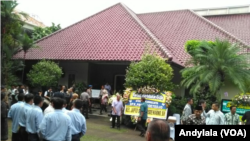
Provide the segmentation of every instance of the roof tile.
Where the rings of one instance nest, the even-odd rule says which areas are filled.
[[[184,45],[187,40],[215,40],[215,38],[226,39],[230,40],[232,42],[238,42],[242,45],[249,45],[250,41],[249,35],[250,31],[250,16],[248,15],[241,16],[209,17],[204,18],[189,10],[183,10],[141,14],[136,14],[123,4],[117,4],[90,17],[52,34],[37,41],[36,44],[42,48],[40,49],[31,49],[27,52],[26,57],[27,60],[34,60],[45,58],[59,60],[93,60],[136,61],[140,60],[146,46],[151,46],[151,52],[155,51],[163,57],[169,57],[174,62],[180,65],[184,66],[186,61],[190,58],[189,54],[185,52]],[[19,52],[13,59],[23,58],[23,52]],[[233,19],[237,19],[242,21],[242,23],[234,22]],[[242,49],[242,52],[246,52],[250,50]]]
[[[185,52],[184,45],[187,40],[214,40],[217,38],[224,39],[228,39],[232,42],[236,41],[242,43],[242,45],[246,45],[245,43],[239,40],[229,33],[226,32],[221,28],[202,17],[189,10],[180,10],[176,11],[160,12],[154,13],[138,14],[138,16],[141,20],[154,34],[171,52],[173,55],[173,61],[180,65],[185,66],[185,62],[192,56]]]
[[[206,16],[204,17],[217,25],[221,27],[227,31],[231,33],[247,43],[249,46],[250,44],[250,13],[245,13],[247,14],[242,14],[226,15],[208,16]]]
[[[155,42],[141,26],[132,16],[130,12],[121,4],[117,4],[97,14],[79,22],[67,28],[61,30],[40,40],[36,44],[43,50],[37,49],[31,49],[27,52],[26,56],[26,60],[31,60],[45,58],[68,60],[120,60],[135,61],[140,60],[144,50],[146,42]],[[16,59],[23,58],[23,52],[19,52],[14,58]],[[157,51],[161,50],[160,49],[157,44],[151,46]]]

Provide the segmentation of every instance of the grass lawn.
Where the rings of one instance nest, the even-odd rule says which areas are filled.
[[[87,131],[85,135],[81,138],[81,141],[145,141],[145,138],[142,138],[138,136],[139,132],[133,131],[133,129],[130,129],[122,127],[121,130],[115,129],[110,128],[111,123],[110,122],[107,118],[99,118],[93,117],[89,119],[87,119]],[[9,127],[9,137],[8,141],[11,141],[11,133],[12,135],[11,128],[11,121],[10,119],[8,123]]]

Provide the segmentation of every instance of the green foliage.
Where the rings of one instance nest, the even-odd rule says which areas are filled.
[[[19,85],[20,84],[20,80],[18,79],[16,75],[14,75],[15,71],[19,71],[23,68],[19,66],[23,66],[22,62],[18,61],[2,61],[2,66],[3,66],[1,71],[2,75],[3,83],[4,81],[6,85],[7,83],[7,86],[15,85]]]
[[[52,26],[43,28],[39,27],[35,28],[34,32],[32,34],[32,39],[34,40],[38,40],[55,32],[61,29],[60,24],[56,25],[53,23],[52,22]]]
[[[84,89],[88,88],[87,87],[86,83],[82,82],[79,82],[75,84],[75,88],[76,90],[74,91],[80,95],[83,91],[84,93]]]
[[[21,20],[20,15],[25,17],[29,16],[25,13],[21,12],[20,13],[14,12],[14,10],[18,4],[16,1],[1,1],[1,51],[2,49],[1,55],[1,59],[3,63],[1,65],[1,70],[2,68],[1,74],[2,78],[1,81],[6,85],[12,85],[18,81],[17,77],[13,74],[21,68],[21,70],[24,66],[22,62],[20,61],[16,61],[12,60],[12,57],[17,53],[23,50],[26,52],[29,48],[33,47],[33,40],[32,40],[23,33],[23,26],[24,22]]]
[[[60,67],[54,62],[50,61],[43,60],[37,63],[38,64],[33,65],[31,70],[30,71],[27,75],[28,79],[30,82],[32,86],[43,86],[47,87],[52,86],[56,86],[58,81],[61,77],[62,75],[62,71]]]
[[[151,87],[157,89],[161,91],[173,90],[174,89],[174,85],[171,81],[173,77],[173,70],[170,65],[166,63],[166,59],[164,59],[159,56],[146,54],[147,55],[143,55],[142,60],[139,62],[132,62],[127,70],[126,77],[125,87],[131,87],[135,90],[137,90],[140,88],[147,87]]]
[[[219,40],[217,38],[215,42],[209,42],[201,41],[200,46],[193,50],[193,54],[190,60],[187,65],[191,65],[193,67],[187,67],[181,71],[183,79],[181,84],[187,88],[190,88],[190,92],[193,94],[198,94],[203,92],[208,86],[208,91],[214,96],[219,93],[220,88],[225,85],[224,82],[231,82],[235,84],[242,92],[246,92],[248,88],[245,82],[249,82],[250,78],[249,64],[247,60],[247,54],[240,54],[240,47],[236,44],[232,44],[225,40]]]
[[[39,47],[34,44],[34,40],[30,38],[28,38],[30,37],[26,34],[25,33],[21,39],[22,43],[22,48],[25,53],[25,55],[27,51],[31,48],[35,48]]]
[[[168,108],[170,109],[172,113],[176,113],[181,114],[185,105],[186,105],[187,101],[185,98],[178,96],[176,96]]]
[[[193,54],[193,51],[198,48],[201,42],[198,40],[190,40],[186,42],[185,47],[185,51],[190,54]]]

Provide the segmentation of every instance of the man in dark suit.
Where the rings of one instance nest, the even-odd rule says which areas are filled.
[[[65,98],[65,94],[61,92],[55,92],[53,97],[58,97],[64,99]]]
[[[21,93],[24,93],[23,88],[24,90],[24,85],[22,85],[24,84],[20,85],[18,90],[20,94]]]
[[[242,118],[242,122],[243,121],[247,120],[246,121],[245,125],[250,125],[250,111],[246,111],[248,112],[245,112]]]

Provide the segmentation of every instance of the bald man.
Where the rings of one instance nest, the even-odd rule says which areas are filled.
[[[152,121],[151,121],[148,127],[148,129],[146,133],[146,141],[169,141],[170,139],[170,127],[166,121],[162,120],[154,120]]]
[[[120,99],[120,95],[117,95],[117,100],[113,100],[112,105],[112,128],[114,128],[116,119],[117,119],[117,129],[121,130],[120,129],[120,117],[122,116],[123,108],[124,110],[123,103]]]

